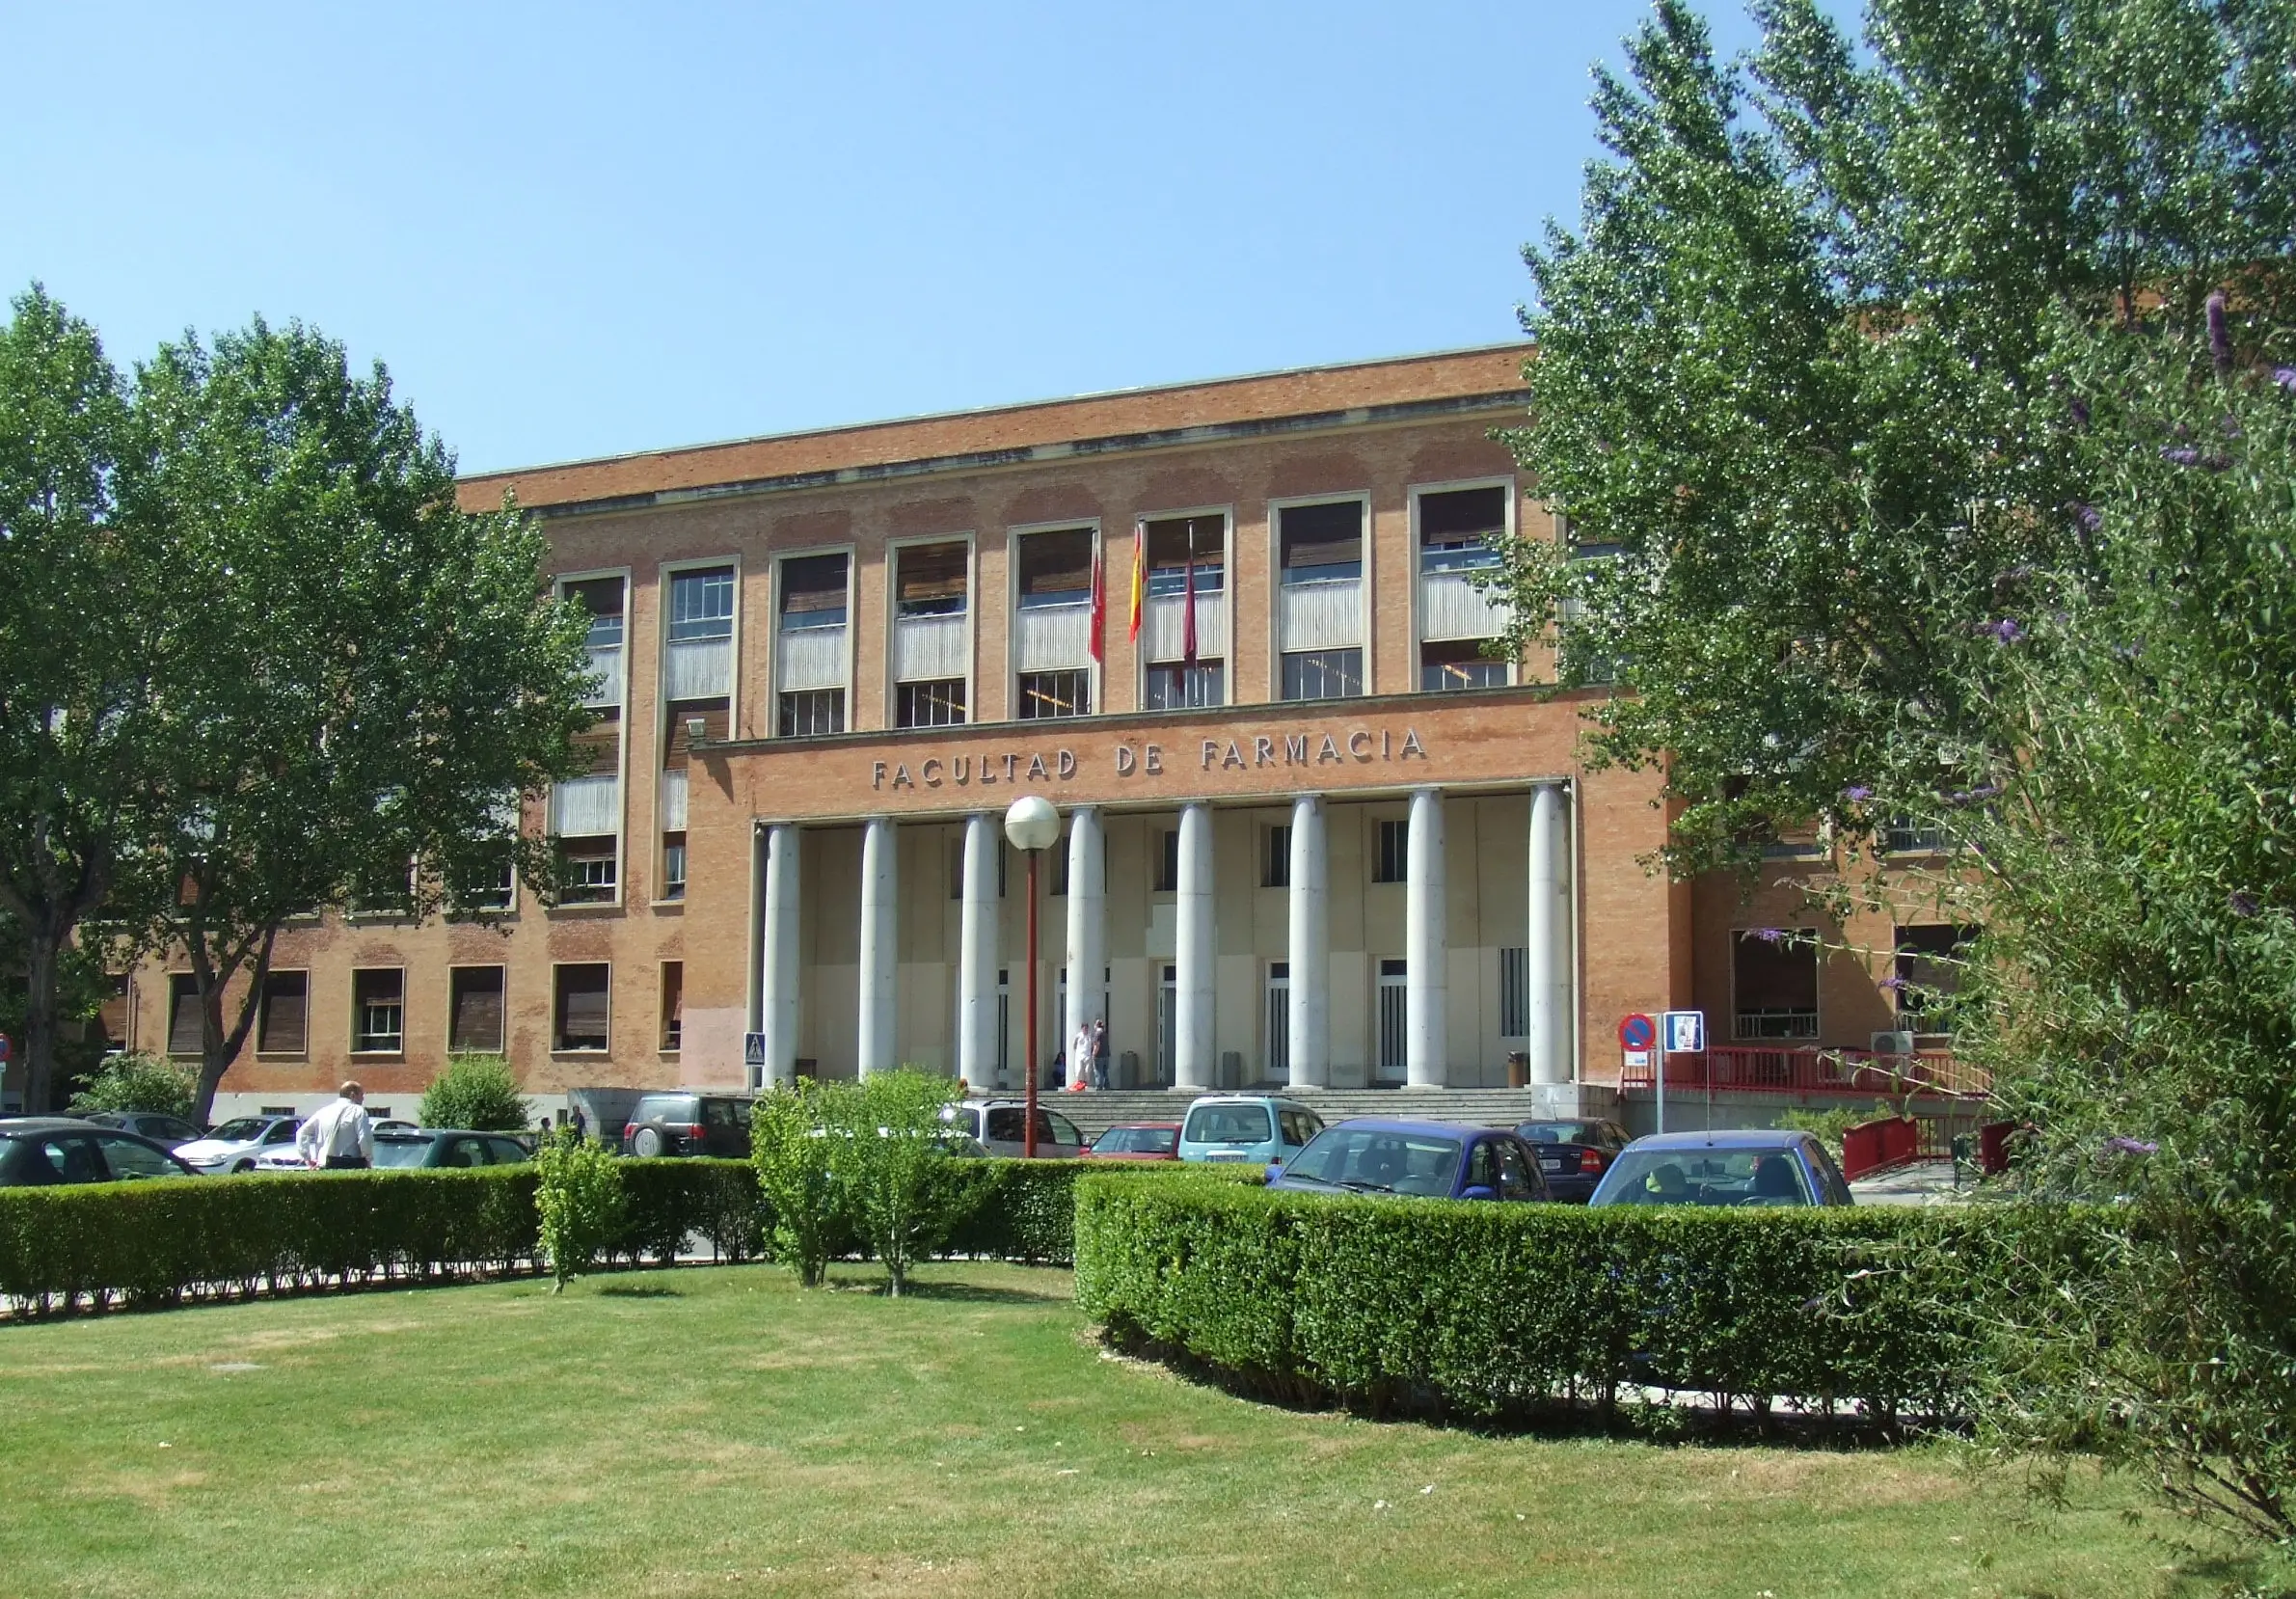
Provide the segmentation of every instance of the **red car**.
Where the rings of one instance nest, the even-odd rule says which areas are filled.
[[[1180,1127],[1177,1123],[1143,1123],[1121,1125],[1109,1128],[1099,1136],[1086,1152],[1086,1158],[1143,1161],[1153,1160],[1177,1160],[1177,1149]]]

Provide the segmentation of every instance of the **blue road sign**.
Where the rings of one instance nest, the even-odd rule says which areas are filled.
[[[1665,1051],[1669,1053],[1702,1053],[1705,1049],[1705,1018],[1702,1011],[1668,1011],[1661,1016]]]
[[[765,1035],[761,1032],[749,1032],[744,1034],[744,1062],[747,1067],[762,1068],[766,1065],[766,1049]]]

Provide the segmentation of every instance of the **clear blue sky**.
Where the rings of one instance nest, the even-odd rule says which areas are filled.
[[[35,278],[99,328],[122,366],[180,331],[300,317],[390,366],[401,393],[474,471],[1082,392],[1504,340],[1528,285],[1517,253],[1550,212],[1576,217],[1580,166],[1593,150],[1588,71],[1646,13],[1628,0],[1502,6],[1471,0],[1313,4],[651,6],[25,6],[0,3],[10,91],[0,124],[0,285],[12,294]],[[1725,46],[1751,37],[1735,3],[1715,17]]]

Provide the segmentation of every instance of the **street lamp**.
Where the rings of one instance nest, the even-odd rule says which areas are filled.
[[[1013,802],[1005,816],[1005,830],[1012,845],[1025,854],[1027,861],[1026,970],[1024,1066],[1025,1098],[1023,1158],[1034,1158],[1037,1152],[1038,1070],[1039,856],[1060,836],[1060,818],[1052,803],[1040,796],[1026,796]]]

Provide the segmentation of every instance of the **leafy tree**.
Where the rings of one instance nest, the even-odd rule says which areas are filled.
[[[1529,249],[1532,419],[1512,443],[1570,527],[1573,548],[1526,539],[1507,546],[1501,585],[1515,608],[1515,646],[1558,644],[1563,684],[1615,677],[1623,691],[1594,707],[1596,756],[1634,764],[1662,758],[1679,811],[1671,855],[1678,869],[1749,863],[1781,827],[1825,822],[1860,830],[1889,771],[1933,793],[1974,730],[1955,645],[1997,615],[2000,573],[2081,556],[2082,462],[2056,428],[2063,329],[2134,325],[2153,310],[2193,322],[2209,288],[2238,277],[2249,301],[2269,309],[2296,291],[2283,266],[2296,210],[2296,9],[2222,0],[1876,0],[1866,16],[1866,59],[1811,0],[1758,4],[1764,42],[1749,62],[1717,64],[1701,21],[1678,0],[1663,0],[1629,48],[1630,77],[1598,71],[1594,108],[1609,156],[1588,169],[1580,225]]]
[[[890,1295],[900,1296],[915,1262],[936,1248],[954,1222],[949,1168],[951,1157],[942,1113],[959,1096],[952,1079],[910,1070],[876,1073],[832,1102],[841,1115],[828,1130],[828,1164],[836,1200],[866,1247],[886,1268]]]
[[[76,931],[99,906],[131,903],[143,886],[139,877],[161,743],[153,686],[167,652],[153,584],[157,572],[141,530],[116,518],[115,480],[128,407],[95,332],[36,286],[14,300],[0,340],[0,919],[13,925],[23,983],[20,1021],[30,1110],[49,1109],[55,1101],[62,989]]]
[[[857,1091],[851,1084],[803,1081],[771,1089],[753,1100],[750,1119],[751,1157],[760,1198],[770,1216],[773,1258],[796,1270],[803,1287],[819,1287],[842,1231],[838,1217],[830,1163],[830,1127],[850,1123],[841,1101]]]
[[[528,1125],[528,1108],[508,1060],[498,1055],[464,1054],[451,1057],[446,1068],[425,1090],[418,1114],[422,1126],[522,1132]]]
[[[184,950],[203,1020],[197,1109],[203,1116],[254,1024],[278,932],[289,918],[323,908],[383,908],[413,921],[445,908],[477,915],[510,866],[546,881],[551,858],[540,837],[519,834],[519,804],[576,768],[571,736],[586,723],[581,617],[541,594],[542,535],[511,508],[472,516],[455,508],[453,458],[393,396],[384,369],[355,377],[340,346],[296,324],[276,331],[259,320],[204,347],[194,338],[166,347],[137,373],[133,447],[119,470],[119,512],[165,548],[171,638],[159,786],[168,815],[153,851],[176,893],[131,929],[145,945]],[[227,1012],[226,989],[244,976],[240,1000]]]
[[[545,1139],[536,1153],[539,1245],[554,1274],[554,1293],[562,1293],[567,1284],[584,1271],[620,1233],[627,1206],[619,1169],[610,1151],[567,1125]]]
[[[70,1099],[68,1109],[75,1114],[98,1111],[136,1111],[161,1113],[190,1120],[195,1083],[192,1073],[182,1067],[147,1055],[130,1052],[110,1056],[94,1071]]]

